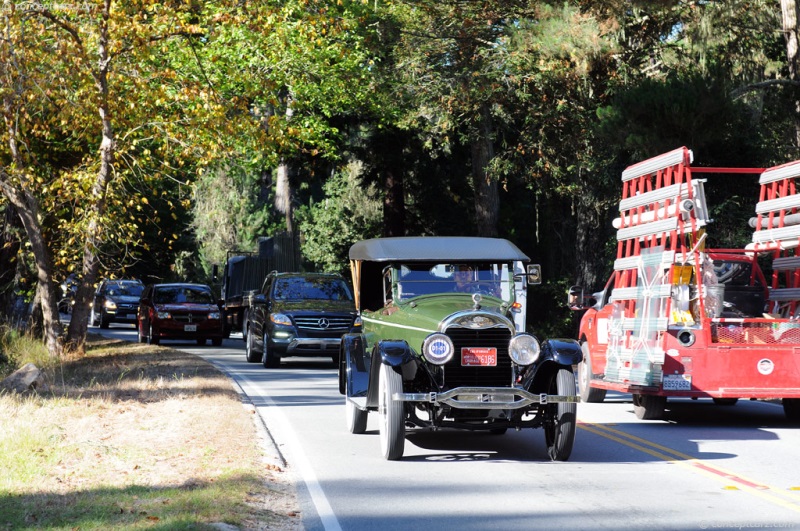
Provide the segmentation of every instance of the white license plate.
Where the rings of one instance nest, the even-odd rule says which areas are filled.
[[[487,348],[465,347],[461,349],[461,366],[497,366],[497,348]]]
[[[663,390],[680,391],[687,391],[691,390],[691,375],[680,374],[680,375],[664,375],[662,386]]]
[[[197,331],[197,325],[185,325],[184,327],[184,331],[189,332],[193,332]]]

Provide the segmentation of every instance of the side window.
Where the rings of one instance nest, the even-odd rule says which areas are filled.
[[[391,267],[386,267],[383,272],[383,284],[384,302],[384,306],[385,306],[391,303],[393,299],[392,288],[392,272]]]

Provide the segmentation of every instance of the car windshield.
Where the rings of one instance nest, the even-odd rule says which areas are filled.
[[[408,300],[421,295],[427,295],[449,293],[480,293],[480,295],[498,297],[510,303],[513,299],[513,274],[508,264],[482,264],[438,263],[436,264],[410,264],[400,266],[396,274],[397,280],[397,296],[400,301]]]
[[[274,300],[324,300],[335,301],[339,300],[348,301],[352,301],[353,297],[347,285],[342,279],[330,278],[319,278],[288,277],[276,279],[273,294]]]
[[[187,303],[210,304],[214,302],[211,292],[205,289],[198,287],[176,286],[171,286],[167,287],[159,287],[155,289],[153,299],[155,303],[159,304],[182,303]]]
[[[140,297],[144,287],[141,283],[110,283],[106,285],[104,293],[111,296],[123,296]]]

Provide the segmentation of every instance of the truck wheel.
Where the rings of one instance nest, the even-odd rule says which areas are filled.
[[[366,431],[368,412],[358,408],[353,401],[346,397],[346,419],[348,432],[352,434],[362,434]]]
[[[388,460],[398,460],[403,456],[405,438],[404,415],[404,406],[402,401],[396,401],[391,397],[396,393],[403,393],[402,378],[390,365],[381,364],[379,375],[379,402],[378,406],[380,443],[383,456]]]
[[[602,389],[592,388],[590,384],[593,375],[590,351],[586,341],[580,346],[583,354],[583,359],[578,365],[578,375],[580,395],[582,402],[589,403],[602,403],[606,395],[606,390]]]
[[[633,394],[633,398],[634,412],[637,418],[644,420],[653,420],[663,418],[665,408],[667,400],[665,396],[646,395],[638,394]]]
[[[266,331],[263,336],[262,361],[262,365],[266,368],[275,368],[280,366],[280,357],[277,356],[273,349],[270,349],[268,345],[269,337]]]
[[[790,422],[800,422],[800,399],[794,398],[783,398],[782,401],[783,406],[785,415]]]
[[[576,427],[577,404],[573,402],[560,402],[546,405],[544,427],[546,445],[548,454],[552,461],[566,461],[570,457],[574,442]],[[561,368],[556,373],[551,382],[548,393],[567,396],[574,396],[576,392],[575,377],[571,370]]]
[[[246,358],[247,362],[252,363],[258,363],[261,359],[260,353],[256,352],[254,348],[252,334],[249,334],[245,339],[245,350]]]

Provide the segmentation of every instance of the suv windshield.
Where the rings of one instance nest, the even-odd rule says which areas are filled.
[[[133,282],[125,283],[107,283],[102,293],[111,296],[123,296],[140,297],[144,287],[142,284]]]
[[[354,299],[347,285],[342,279],[330,278],[318,278],[289,277],[285,278],[278,278],[275,282],[273,293],[274,300],[330,300],[334,301],[339,300],[350,301]]]
[[[449,293],[479,293],[483,295],[498,297],[509,302],[513,299],[513,275],[508,264],[476,264],[438,263],[436,264],[412,264],[400,266],[396,273],[397,283],[397,294],[398,300],[403,301],[422,295],[427,295]]]

